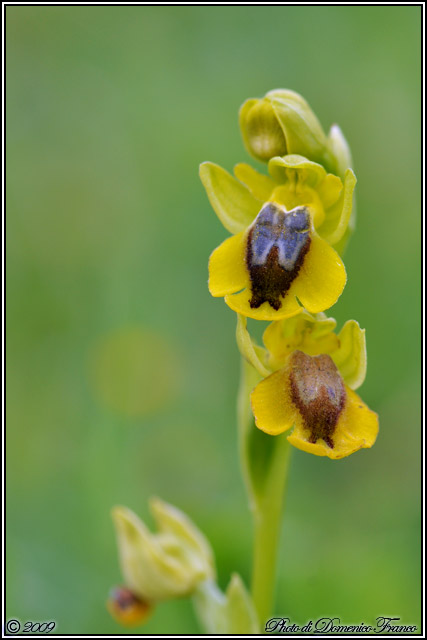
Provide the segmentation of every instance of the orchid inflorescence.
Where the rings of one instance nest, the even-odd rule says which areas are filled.
[[[226,304],[240,316],[273,322],[265,331],[265,346],[261,374],[265,378],[252,392],[251,401],[256,427],[274,436],[295,427],[288,440],[300,449],[336,459],[373,444],[378,430],[377,416],[352,391],[362,384],[366,369],[366,351],[364,333],[354,321],[350,321],[338,336],[330,335],[336,321],[323,315],[337,300],[346,285],[345,267],[340,257],[354,224],[353,198],[356,181],[347,145],[338,127],[334,126],[328,139],[303,97],[289,90],[270,91],[262,100],[246,100],[240,111],[240,124],[247,149],[257,158],[268,163],[269,177],[244,164],[236,165],[233,176],[209,161],[201,165],[200,175],[211,204],[224,226],[233,234],[212,253],[209,263],[209,288],[212,296],[225,297]],[[238,341],[242,355],[257,368],[252,356],[256,349],[248,335]],[[359,366],[357,379],[347,380],[348,370]],[[272,366],[268,376],[265,366],[269,361]],[[244,325],[239,318],[239,331]]]
[[[254,519],[255,531],[254,557],[251,596],[239,576],[235,573],[225,594],[216,585],[214,556],[207,539],[181,511],[156,499],[151,506],[160,531],[153,535],[132,511],[117,506],[114,515],[125,587],[115,590],[108,604],[112,614],[125,624],[143,622],[157,601],[192,595],[198,616],[207,633],[257,633],[271,612],[278,537],[289,456],[289,444],[308,453],[337,460],[374,444],[378,431],[378,417],[356,394],[366,375],[365,331],[351,319],[336,333],[336,321],[323,313],[336,303],[345,286],[347,277],[342,255],[355,226],[355,176],[348,144],[337,124],[326,135],[311,108],[299,94],[288,90],[273,90],[262,99],[247,99],[240,109],[239,122],[245,147],[254,158],[267,164],[268,174],[261,173],[245,163],[235,165],[234,176],[212,162],[201,163],[200,176],[214,211],[231,236],[212,252],[209,262],[209,292],[216,297],[224,297],[226,303],[237,315],[236,339],[243,361],[238,404],[240,452],[243,474]],[[249,333],[248,319],[270,322],[263,333],[263,345],[258,344]]]

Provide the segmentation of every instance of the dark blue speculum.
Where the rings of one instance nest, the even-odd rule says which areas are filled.
[[[270,202],[263,207],[257,217],[248,235],[246,259],[251,281],[252,296],[250,302],[251,308],[258,308],[265,302],[269,303],[271,307],[277,310],[281,307],[280,297],[285,296],[302,265],[310,244],[310,217],[307,207],[297,207],[290,211],[286,211],[280,206]]]

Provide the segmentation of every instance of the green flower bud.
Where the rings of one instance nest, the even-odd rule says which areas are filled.
[[[193,598],[195,609],[202,625],[210,635],[251,635],[260,633],[258,618],[252,599],[239,575],[234,572],[224,594],[219,588],[216,583],[210,580],[200,583],[195,592]]]
[[[153,535],[146,526],[131,510],[124,507],[114,507],[112,514],[116,530],[121,568],[127,588],[142,600],[152,604],[159,601],[190,595],[201,581],[213,578],[215,574],[213,553],[207,540],[186,515],[176,508],[158,499],[151,499],[150,507],[159,531]]]
[[[258,159],[266,162],[271,158],[275,156],[282,156],[287,154],[286,139],[278,121],[272,105],[269,100],[254,100],[252,99],[245,102],[240,111],[240,125],[245,145],[249,152]]]
[[[274,156],[282,156],[290,154],[298,154],[332,169],[335,163],[330,151],[327,138],[317,118],[305,100],[298,93],[288,90],[279,90],[269,91],[263,99],[248,99],[240,108],[239,121],[245,146],[251,155],[262,161],[266,162]]]

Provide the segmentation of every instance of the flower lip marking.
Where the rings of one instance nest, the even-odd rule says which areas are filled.
[[[267,302],[277,311],[281,306],[280,296],[285,295],[299,271],[310,244],[310,217],[307,207],[297,207],[289,211],[274,203],[268,202],[260,211],[248,235],[246,259],[251,281],[252,295],[250,302],[251,308],[258,308],[263,302]]]
[[[322,438],[329,447],[334,448],[332,437],[337,423],[346,401],[346,393],[343,381],[334,363],[329,355],[309,356],[300,351],[295,351],[292,355],[290,360],[291,366],[290,379],[292,400],[297,407],[310,433],[309,442],[316,443],[318,439]]]

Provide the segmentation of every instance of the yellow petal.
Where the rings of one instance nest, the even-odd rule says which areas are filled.
[[[339,346],[331,355],[340,372],[346,383],[350,388],[355,389],[362,385],[366,375],[367,360],[366,351],[365,330],[362,330],[357,322],[353,320],[349,320],[344,325],[338,336],[339,342]]]
[[[290,352],[296,348],[295,344],[299,344],[300,340],[299,321],[303,321],[307,312],[303,311],[299,314],[289,319],[273,322],[267,327],[263,335],[263,341],[268,351],[275,360],[280,360],[285,359]]]
[[[343,291],[346,281],[346,273],[344,265],[336,251],[323,240],[313,233],[311,240],[311,244],[298,275],[293,284],[294,293],[299,299],[304,307],[311,313],[317,313],[329,308],[335,303]]]
[[[318,185],[317,191],[320,198],[325,209],[329,209],[332,205],[336,203],[342,192],[343,188],[343,184],[340,178],[333,174],[328,174],[319,186]]]
[[[270,177],[259,173],[249,165],[245,163],[238,163],[234,169],[234,173],[237,179],[247,187],[255,198],[263,202],[269,201],[272,192],[277,185]]]
[[[263,335],[263,341],[269,354],[268,364],[274,370],[280,369],[286,363],[287,359],[292,352],[300,347],[303,339],[303,329],[306,323],[306,317],[313,317],[304,310],[301,313],[291,318],[271,323],[266,329]]]
[[[344,187],[339,199],[332,207],[327,210],[324,222],[318,229],[319,234],[329,243],[334,245],[340,241],[346,231],[349,224],[353,205],[353,193],[357,181],[354,172],[350,168],[345,171]]]
[[[313,338],[318,339],[329,334],[335,330],[337,323],[335,319],[331,317],[327,317],[322,311],[314,316],[307,314],[307,321],[311,321],[313,324],[312,334],[311,334]]]
[[[251,223],[260,210],[262,203],[255,199],[246,187],[245,187],[226,171],[216,164],[209,162],[205,162],[200,165],[199,174],[208,196],[210,203],[218,217],[227,230],[234,234],[246,229]]]
[[[289,389],[289,373],[287,369],[283,368],[264,379],[256,386],[251,395],[251,403],[252,409],[255,419],[256,426],[263,431],[271,435],[277,435],[284,432],[292,427],[297,417],[297,411],[295,406],[292,402]]]
[[[209,261],[209,292],[215,297],[219,297],[236,292],[248,286],[250,282],[249,275],[246,265],[245,253],[246,249],[246,231],[242,231],[224,241],[211,255]]]
[[[347,398],[345,406],[340,416],[332,438],[335,447],[330,447],[320,439],[315,443],[308,442],[309,433],[301,420],[297,420],[295,428],[292,434],[287,439],[291,444],[300,449],[318,456],[326,456],[332,459],[339,459],[347,456],[363,448],[370,448],[375,442],[379,427],[377,414],[369,409],[358,396],[346,385]]]
[[[291,317],[301,312],[302,308],[298,303],[293,292],[294,282],[285,296],[280,298],[282,305],[277,311],[271,307],[269,303],[265,302],[258,308],[251,308],[249,302],[253,296],[248,282],[248,288],[241,292],[233,295],[226,295],[225,300],[226,304],[232,309],[238,313],[253,319],[271,321]]]
[[[310,337],[317,340],[330,334],[336,328],[336,320],[333,318],[328,318],[324,313],[320,313],[315,316],[312,315],[304,309],[299,315],[291,319],[281,321],[270,324],[266,329],[263,336],[263,341],[266,347],[270,352],[275,353],[279,352],[283,347],[284,341],[290,346],[291,341],[295,340],[300,343],[304,333],[309,333]]]

